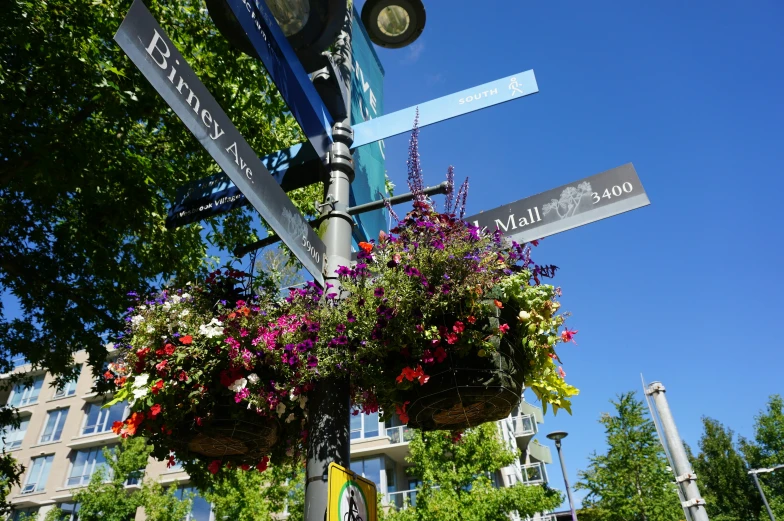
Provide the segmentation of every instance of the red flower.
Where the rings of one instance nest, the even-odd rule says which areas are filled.
[[[454,332],[458,334],[462,333],[465,329],[464,323],[460,321],[456,321],[452,328]]]
[[[243,471],[247,471],[251,468],[250,465],[246,464],[242,464],[240,467]]]
[[[409,417],[406,412],[406,408],[410,401],[406,401],[402,406],[396,406],[396,412],[399,418],[402,423],[407,424],[409,421]]]
[[[156,356],[157,356],[161,357],[165,355],[165,351],[162,349],[157,349],[155,352]]]
[[[187,335],[180,337],[180,339],[179,339],[182,344],[187,345],[191,344],[193,340],[193,337],[191,335]]]
[[[213,474],[217,474],[221,467],[221,461],[219,460],[214,460],[209,464],[208,468],[209,472]]]
[[[167,464],[167,468],[170,468],[176,465],[175,457],[171,455],[169,455],[167,459],[168,459]]]
[[[434,352],[434,356],[437,362],[440,363],[444,361],[447,357],[447,353],[442,346],[438,346]]]
[[[151,388],[152,393],[154,394],[158,394],[158,392],[162,390],[164,386],[164,384],[163,380],[158,380]]]
[[[203,418],[199,417],[196,417],[195,420],[196,425],[201,426],[203,423]]]
[[[451,345],[456,343],[458,340],[458,336],[454,333],[448,333],[445,338],[447,342],[447,343]]]
[[[508,324],[501,324],[499,327],[499,329],[502,334],[506,334],[509,330],[510,328]]]
[[[111,380],[114,379],[114,376],[112,372],[110,371],[106,371],[104,374],[104,378],[107,380]]]
[[[123,433],[123,437],[131,436],[135,435],[139,427],[144,420],[144,414],[142,413],[134,412],[125,422],[125,429]]]
[[[498,300],[494,300],[494,303],[497,308],[502,309],[503,307],[503,303]]]
[[[164,348],[164,351],[167,356],[171,356],[175,351],[176,349],[174,345],[170,344],[167,343]]]
[[[112,425],[111,429],[115,434],[119,435],[123,428],[124,424],[122,421],[115,421]]]
[[[473,315],[469,315],[466,320],[471,324],[475,324],[476,323],[476,319]]]
[[[359,246],[365,253],[369,253],[373,250],[373,245],[369,243],[365,242],[361,242],[360,241]]]
[[[568,342],[570,341],[577,345],[573,338],[578,332],[578,330],[569,330],[567,327],[561,334],[562,341],[564,342]]]
[[[151,418],[155,418],[157,415],[161,413],[162,409],[161,405],[159,404],[154,404],[151,408],[149,412]]]
[[[188,377],[186,372],[184,371],[180,371],[178,378],[179,381],[186,381]]]
[[[136,354],[139,359],[143,359],[150,351],[150,349],[148,348],[144,348],[136,351]]]
[[[262,472],[266,470],[268,466],[269,461],[269,457],[266,456],[265,455],[256,467],[256,469],[260,472]]]

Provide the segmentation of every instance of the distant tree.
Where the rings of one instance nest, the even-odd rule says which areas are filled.
[[[262,253],[256,263],[256,269],[265,274],[276,287],[283,289],[291,287],[302,283],[306,280],[301,271],[301,266],[290,254],[289,249],[277,248],[267,248]]]
[[[453,442],[452,434],[446,431],[422,432],[417,431],[410,443],[410,455],[405,459],[413,465],[406,470],[422,482],[421,489],[416,493],[416,505],[401,511],[394,511],[382,516],[387,521],[508,521],[510,514],[516,511],[523,517],[554,509],[561,503],[562,497],[560,493],[545,486],[532,486],[521,483],[505,488],[495,488],[491,477],[504,467],[512,464],[518,454],[510,450],[501,440],[495,423],[489,423],[467,431],[458,442]]]
[[[784,464],[784,400],[781,395],[775,394],[769,397],[767,407],[755,419],[755,433],[753,441],[741,438],[740,443],[741,450],[749,464],[750,468],[767,468]],[[772,473],[760,474],[758,478],[762,486],[775,517],[779,519],[784,519],[784,468]],[[760,516],[763,520],[766,512]],[[749,476],[749,480],[753,479]]]
[[[216,519],[229,519],[233,521],[272,521],[279,518],[279,514],[286,508],[291,493],[295,487],[304,481],[304,475],[289,467],[280,467],[272,466],[263,472],[238,470],[213,481],[209,490],[201,492],[204,498],[212,503]],[[303,519],[304,517],[291,516],[292,507],[296,510],[296,505],[289,505],[290,519]]]
[[[667,461],[656,435],[655,426],[648,416],[642,401],[638,400],[634,392],[620,394],[617,401],[611,401],[616,410],[615,416],[605,412],[599,421],[605,428],[608,449],[606,453],[598,454],[594,451],[590,458],[590,464],[588,470],[578,472],[578,482],[575,489],[588,491],[583,501],[583,508],[590,510],[595,519],[603,521],[676,521],[683,518],[683,512],[671,472],[667,470]]]
[[[104,448],[103,452],[109,468],[100,468],[93,474],[87,487],[76,492],[73,501],[80,504],[79,517],[80,521],[126,521],[133,520],[139,507],[144,507],[147,521],[181,521],[190,510],[191,502],[188,497],[183,502],[175,496],[176,487],[170,487],[167,492],[160,483],[153,480],[143,480],[141,490],[131,491],[125,488],[126,481],[132,478],[142,479],[142,473],[147,465],[151,449],[143,438],[127,438],[114,448]],[[63,514],[59,509],[53,509],[47,516],[46,521],[57,521]]]
[[[710,519],[714,521],[752,521],[758,519],[761,505],[758,493],[747,473],[748,467],[742,456],[736,449],[733,440],[733,430],[724,427],[720,422],[703,416],[703,434],[699,441],[700,453],[692,460],[694,470],[698,478],[697,482],[702,496],[706,501],[706,508]]]

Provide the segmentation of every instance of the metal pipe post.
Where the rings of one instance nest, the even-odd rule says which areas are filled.
[[[705,507],[705,502],[701,497],[696,482],[696,476],[686,455],[684,445],[680,437],[664,393],[666,388],[659,382],[652,382],[645,393],[652,396],[661,424],[664,435],[676,473],[676,481],[680,484],[685,500],[681,504],[688,509],[694,521],[708,521],[708,516]]]
[[[556,440],[555,443],[559,457],[566,490],[570,507],[572,521],[577,521],[576,510],[575,512],[574,503],[570,486],[569,485],[567,476],[567,472],[564,459],[561,448],[561,440]]]
[[[770,507],[763,490],[759,482],[758,477],[756,471],[750,471],[749,474],[751,474],[762,499],[765,507],[769,516],[771,521],[775,521],[774,515]]]

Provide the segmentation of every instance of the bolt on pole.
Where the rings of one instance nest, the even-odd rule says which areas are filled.
[[[687,457],[683,442],[680,437],[664,393],[666,388],[659,382],[652,382],[645,391],[648,395],[652,396],[655,407],[659,416],[667,447],[671,456],[676,474],[676,480],[679,484],[685,500],[680,504],[688,509],[694,521],[709,521],[704,501],[700,495],[696,482],[696,476]]]

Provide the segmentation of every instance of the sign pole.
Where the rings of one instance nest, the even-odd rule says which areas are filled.
[[[348,11],[343,29],[337,43],[337,58],[339,67],[333,70],[338,76],[335,80],[346,85],[342,95],[339,91],[334,92],[335,99],[331,106],[345,105],[345,119],[334,123],[332,129],[332,143],[328,151],[328,177],[325,181],[325,198],[321,208],[321,215],[324,219],[321,236],[326,248],[324,275],[324,287],[325,297],[334,292],[337,299],[344,297],[337,271],[340,266],[350,266],[352,255],[351,247],[354,222],[348,211],[350,203],[350,190],[355,174],[351,150],[354,137],[350,122],[351,86],[350,70],[353,59],[351,40],[352,9]],[[346,468],[350,468],[350,392],[349,375],[345,377],[319,382],[309,394],[309,407],[304,515],[305,521],[324,521],[327,517],[329,490],[329,467],[332,462]]]

